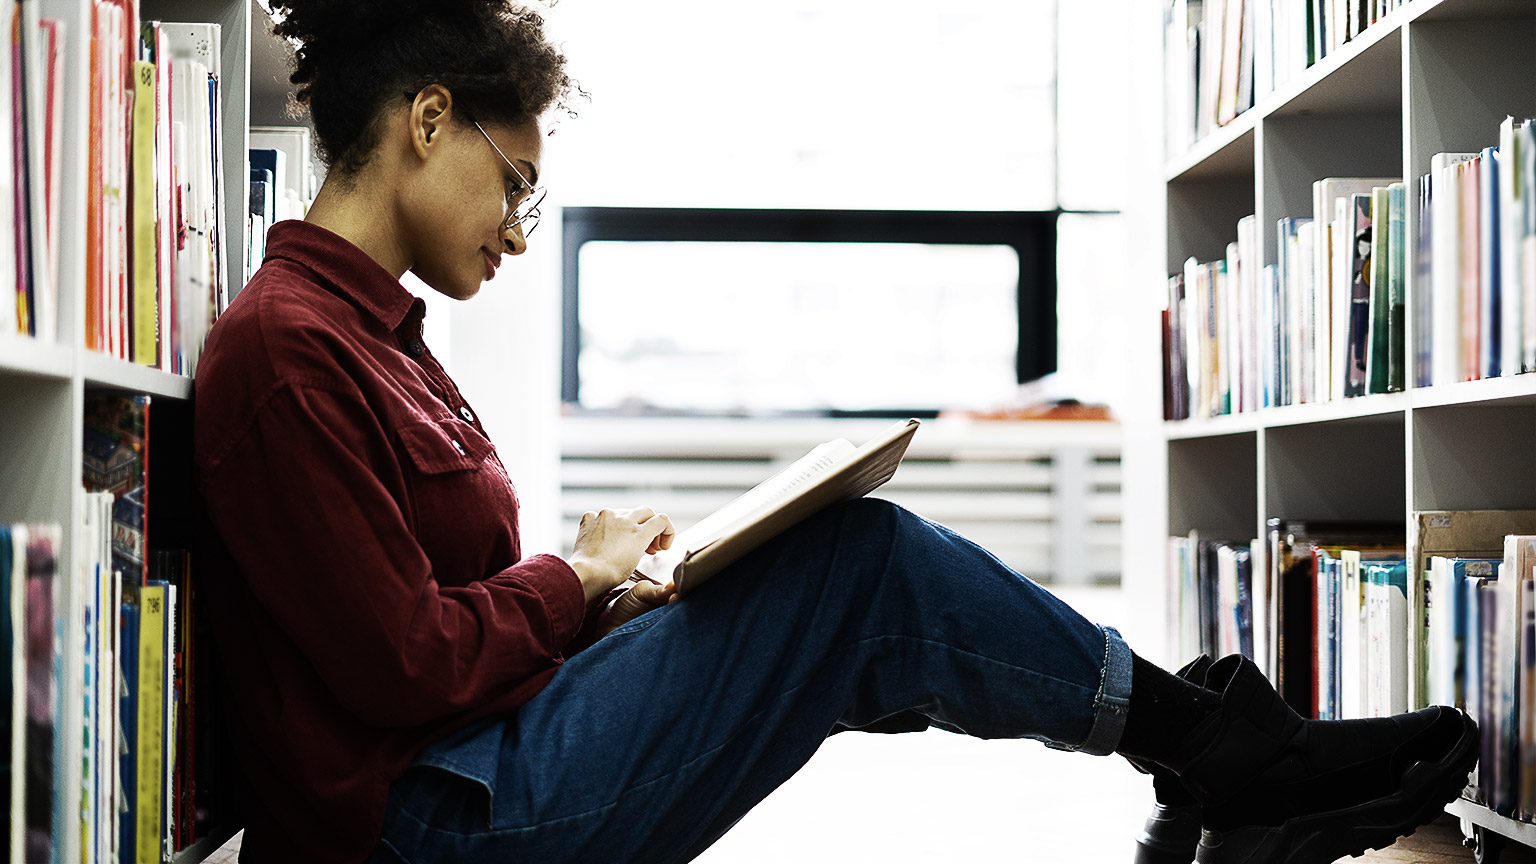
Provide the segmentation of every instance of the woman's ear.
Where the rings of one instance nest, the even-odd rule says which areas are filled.
[[[451,92],[441,85],[432,84],[418,92],[412,104],[409,121],[413,149],[419,159],[426,159],[433,146],[439,143],[441,134],[446,128],[450,120],[453,107]]]

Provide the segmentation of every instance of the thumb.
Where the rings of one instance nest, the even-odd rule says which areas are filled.
[[[637,600],[641,601],[653,606],[659,606],[665,604],[669,595],[675,592],[675,588],[671,584],[661,585],[649,582],[639,582],[631,590]]]

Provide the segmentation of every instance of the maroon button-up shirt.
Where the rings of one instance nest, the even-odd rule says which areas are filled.
[[[579,580],[557,556],[520,557],[516,493],[477,417],[421,340],[424,304],[356,246],[317,226],[290,220],[270,229],[265,263],[211,330],[195,382],[195,474],[213,529],[200,571],[224,667],[232,736],[249,783],[242,862],[362,862],[381,832],[388,785],[427,742],[478,718],[513,710],[533,697],[551,679],[588,614]]]

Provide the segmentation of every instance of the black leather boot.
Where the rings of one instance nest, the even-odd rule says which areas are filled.
[[[1304,720],[1286,705],[1255,665],[1238,655],[1215,662],[1207,673],[1205,687],[1222,693],[1222,708],[1192,730],[1179,745],[1174,761],[1182,784],[1195,795],[1202,807],[1203,830],[1196,856],[1198,864],[1324,864],[1386,846],[1436,818],[1460,792],[1478,756],[1479,733],[1475,721],[1453,708],[1436,707],[1386,718],[1331,721]]]
[[[1152,776],[1156,803],[1136,841],[1136,850],[1133,864],[1190,864],[1194,859],[1201,836],[1201,814],[1199,802],[1182,784],[1175,773],[1155,763],[1127,758],[1137,769]],[[1202,654],[1174,674],[1203,687],[1212,661],[1209,655]]]

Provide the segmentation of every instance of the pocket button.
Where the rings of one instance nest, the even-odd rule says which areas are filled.
[[[465,455],[466,453],[464,446],[457,440],[453,440],[452,444],[455,450],[461,455]]]

